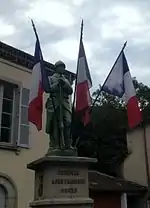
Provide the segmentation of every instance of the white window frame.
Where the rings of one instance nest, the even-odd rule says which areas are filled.
[[[12,117],[10,131],[10,142],[6,142],[0,141],[0,145],[9,145],[11,144],[12,146],[13,142],[13,130],[14,122],[14,118],[15,114],[14,116],[15,104],[15,89],[14,87],[13,94],[13,98],[12,113],[11,112]],[[3,111],[2,113],[3,100],[4,86],[3,84],[0,84],[0,100],[1,98],[0,107],[0,136],[1,134],[1,127],[2,115]]]
[[[121,208],[127,208],[127,194],[125,193],[124,192],[121,196]]]
[[[16,92],[15,94],[16,89],[14,87],[13,92],[13,102],[12,111],[12,115],[11,128],[11,144],[13,144],[13,140],[14,126],[15,112],[15,106],[16,96]]]

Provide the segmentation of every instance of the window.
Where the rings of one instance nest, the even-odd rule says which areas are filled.
[[[12,208],[17,207],[17,192],[16,187],[12,180],[6,176],[0,175],[0,208]]]
[[[0,207],[2,208],[6,208],[7,204],[7,199],[6,192],[5,188],[1,185],[0,186]]]
[[[12,85],[6,82],[2,82],[4,83],[0,85],[0,142],[2,142],[11,143],[12,139],[13,129],[13,121],[14,113],[15,95],[15,87]]]
[[[7,146],[9,145],[14,146],[29,147],[29,129],[28,116],[27,118],[28,112],[28,111],[29,90],[25,88],[21,88],[17,85],[4,81],[0,80],[0,147],[2,144]]]

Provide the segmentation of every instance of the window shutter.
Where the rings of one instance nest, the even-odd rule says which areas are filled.
[[[29,148],[29,129],[28,114],[28,110],[29,94],[29,89],[23,88],[22,87],[21,93],[21,97],[20,114],[20,129],[18,145],[22,147]]]

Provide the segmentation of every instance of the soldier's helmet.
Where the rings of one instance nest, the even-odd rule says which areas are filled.
[[[65,69],[66,67],[67,66],[63,63],[65,62],[63,62],[59,60],[59,62],[58,60],[55,64],[56,69],[58,66],[64,66]]]

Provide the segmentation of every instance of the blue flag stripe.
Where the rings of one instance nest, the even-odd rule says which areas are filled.
[[[50,85],[49,87],[49,84],[48,75],[47,71],[48,72],[45,68],[45,66],[43,58],[41,49],[39,40],[37,37],[36,44],[34,58],[34,65],[40,62],[41,69],[42,83],[42,87],[45,92],[49,92]]]

